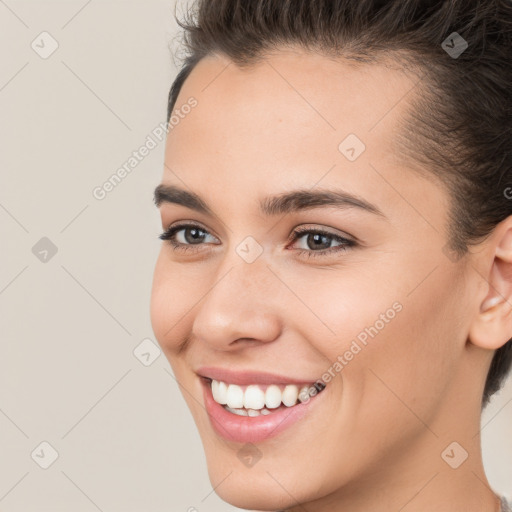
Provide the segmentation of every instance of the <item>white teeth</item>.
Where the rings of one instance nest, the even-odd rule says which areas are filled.
[[[212,379],[211,384],[212,394],[215,401],[221,405],[225,405],[227,410],[236,414],[247,416],[256,416],[260,414],[271,414],[270,409],[277,409],[282,403],[287,407],[291,407],[302,402],[307,402],[310,398],[309,391],[311,386],[305,385],[300,388],[293,384],[286,385],[283,390],[277,385],[268,385],[265,391],[258,385],[248,385],[245,389],[235,384],[227,384],[222,381],[217,381]]]
[[[244,399],[243,404],[246,409],[262,409],[265,405],[265,394],[258,385],[249,385],[246,389],[244,395]]]
[[[290,407],[296,404],[298,396],[298,388],[297,386],[292,384],[293,385],[287,385],[284,390],[282,394],[282,400],[284,405],[288,407]]]
[[[268,409],[264,408],[260,410],[237,408],[234,409],[227,406],[226,405],[225,409],[232,413],[243,416],[248,416],[253,417],[261,415],[267,415],[271,413]]]
[[[224,382],[212,380],[211,384],[213,397],[216,402],[223,405],[227,404],[227,386]]]
[[[219,397],[218,392],[219,382],[220,381],[212,380],[211,385],[212,394],[215,401],[219,403]]]
[[[226,405],[226,410],[227,410],[232,413],[242,416],[248,416],[248,411],[244,409],[238,408],[236,408],[234,409],[227,406]]]
[[[238,408],[242,408],[244,405],[244,393],[241,387],[233,384],[229,384],[227,388],[227,406],[233,409]]]
[[[281,404],[282,398],[282,394],[280,388],[276,385],[269,385],[265,393],[265,404],[267,408],[278,408]]]

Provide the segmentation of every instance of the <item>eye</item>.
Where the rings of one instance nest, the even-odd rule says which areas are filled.
[[[162,233],[159,238],[170,243],[174,250],[183,252],[191,250],[195,252],[197,250],[192,246],[196,245],[200,245],[205,239],[207,235],[212,236],[206,230],[195,224],[182,224],[178,225],[172,226]],[[182,241],[176,240],[180,237]],[[183,232],[183,235],[178,233]]]
[[[306,248],[320,249],[322,250],[298,250],[299,256],[316,257],[326,256],[343,251],[347,251],[356,245],[355,241],[334,234],[324,230],[307,228],[303,228],[293,231],[293,240],[299,240],[304,238]],[[332,241],[339,242],[340,246],[324,248],[332,243]]]
[[[324,256],[343,251],[347,251],[358,244],[354,241],[334,234],[324,230],[307,228],[296,229],[292,234],[292,242],[304,238],[306,243],[306,247],[313,250],[301,249],[297,250],[299,256],[315,257]],[[162,240],[169,242],[174,250],[183,252],[190,251],[197,252],[199,249],[194,247],[202,244],[208,236],[213,236],[209,232],[198,225],[189,223],[172,226],[158,236]],[[333,241],[339,243],[339,246],[323,248],[329,246]]]

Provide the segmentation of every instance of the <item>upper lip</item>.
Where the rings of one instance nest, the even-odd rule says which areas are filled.
[[[269,385],[272,384],[297,384],[314,383],[317,379],[299,379],[273,373],[248,370],[240,370],[236,371],[225,368],[215,367],[201,367],[195,372],[200,376],[232,384],[242,385],[259,384]]]

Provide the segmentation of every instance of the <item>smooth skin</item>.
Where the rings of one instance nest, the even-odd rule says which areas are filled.
[[[177,252],[164,240],[155,269],[151,301],[151,319],[155,335],[172,367],[202,439],[212,486],[222,499],[242,509],[321,512],[432,512],[495,512],[500,508],[483,470],[480,445],[481,396],[493,353],[512,336],[512,218],[507,218],[468,256],[457,261],[446,256],[449,195],[441,184],[417,174],[395,146],[396,136],[413,96],[422,92],[417,77],[383,64],[359,65],[299,50],[278,50],[250,69],[241,69],[222,55],[203,58],[185,82],[175,108],[196,97],[198,105],[168,133],[162,183],[198,193],[215,214],[208,215],[165,201],[160,208],[163,229],[189,220],[200,227],[203,238],[196,244],[189,228],[182,229],[174,238],[190,249]],[[213,430],[205,410],[201,385],[195,370],[204,365],[273,372],[309,381],[319,379],[365,328],[371,326],[397,301],[404,308],[326,385],[320,407],[276,437],[257,444],[263,458],[249,468],[236,456],[242,445],[222,439]],[[380,208],[382,216],[357,208],[324,207],[267,217],[257,209],[260,199],[298,189],[342,189]],[[305,226],[357,241],[356,246],[310,258],[305,254],[341,246],[330,237],[318,248],[308,233],[293,240],[294,229]],[[337,148],[349,134],[356,134],[367,149],[352,163]],[[264,251],[252,264],[244,261],[235,249],[250,235]],[[440,455],[455,440],[469,455],[455,470]],[[503,300],[488,309],[496,296]],[[453,457],[463,457],[458,447]]]

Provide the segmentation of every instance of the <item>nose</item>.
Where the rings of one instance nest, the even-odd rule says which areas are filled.
[[[197,312],[193,322],[193,338],[218,350],[238,350],[243,347],[257,343],[267,343],[277,339],[281,331],[281,322],[279,318],[280,309],[276,303],[280,294],[277,289],[279,281],[267,267],[265,262],[262,258],[252,263],[236,263],[227,269],[223,265],[223,271],[218,273],[215,281],[198,306]]]

